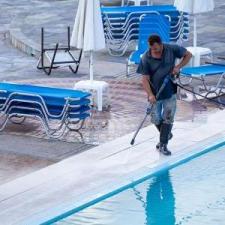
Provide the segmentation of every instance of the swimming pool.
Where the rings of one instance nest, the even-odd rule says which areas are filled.
[[[96,225],[173,225],[181,225],[185,224],[194,225],[220,225],[224,224],[225,218],[225,146],[218,148],[214,151],[209,152],[189,162],[173,168],[168,171],[162,171],[155,176],[137,185],[132,185],[128,188],[120,193],[82,210],[53,224],[59,225],[83,225],[87,224]]]

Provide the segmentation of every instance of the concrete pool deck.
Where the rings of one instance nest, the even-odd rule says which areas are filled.
[[[207,144],[210,145],[209,139],[213,137],[217,137],[217,139],[224,139],[224,127],[220,125],[225,124],[224,111],[219,111],[208,116],[207,123],[201,125],[193,123],[183,122],[176,122],[173,132],[174,136],[169,146],[173,153],[172,157],[166,157],[159,154],[155,149],[155,145],[157,142],[157,133],[154,127],[150,126],[143,128],[137,138],[134,146],[130,146],[130,141],[133,135],[132,133],[94,148],[89,151],[71,157],[60,162],[0,186],[0,212],[1,224],[16,224],[25,225],[40,224],[78,206],[109,192],[136,179],[140,178],[140,173],[136,172],[142,170],[149,171],[153,168],[168,164],[175,159],[179,159],[179,155],[189,153],[198,147],[203,148],[202,144],[208,140]]]
[[[113,57],[108,55],[107,50],[95,54],[95,79],[100,79],[109,82],[112,92],[112,107],[109,112],[94,112],[95,129],[84,128],[86,143],[80,142],[72,135],[60,141],[46,139],[44,134],[38,123],[31,121],[20,127],[10,124],[0,138],[1,143],[0,152],[0,225],[27,225],[38,224],[113,190],[143,175],[142,171],[148,172],[174,160],[182,154],[186,154],[206,142],[210,144],[213,137],[224,137],[225,126],[224,113],[212,104],[205,105],[198,101],[190,102],[178,101],[178,110],[173,132],[174,137],[169,146],[174,154],[170,157],[160,156],[155,149],[158,135],[156,129],[148,122],[139,134],[133,147],[129,144],[133,134],[144,115],[146,107],[146,100],[137,75],[126,78],[125,73],[125,64],[127,56],[121,57]],[[29,56],[38,53],[40,46],[40,26],[46,27],[48,32],[48,41],[54,44],[55,38],[64,39],[65,35],[64,30],[67,25],[73,26],[77,0],[69,0],[65,1],[57,0],[21,0],[18,4],[18,0],[0,0],[1,7],[0,32],[0,73],[1,81],[8,81],[71,88],[75,82],[81,79],[88,79],[88,56],[82,59],[81,66],[76,77],[67,69],[60,69],[52,72],[50,77],[46,76],[43,72],[36,69],[37,58]],[[198,46],[211,48],[214,56],[225,55],[225,34],[224,29],[225,19],[225,4],[223,0],[215,0],[215,11],[198,16]],[[192,44],[192,34],[190,40],[184,43],[184,47]],[[12,41],[15,46],[24,52],[19,51],[12,46]],[[167,4],[173,4],[172,0]]]

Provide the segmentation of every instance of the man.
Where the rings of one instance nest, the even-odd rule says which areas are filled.
[[[148,39],[150,49],[146,51],[143,55],[140,63],[136,72],[142,74],[142,84],[144,89],[147,94],[149,102],[153,105],[151,113],[151,120],[156,126],[160,133],[160,140],[156,147],[162,154],[167,155],[171,155],[171,152],[167,149],[168,140],[172,138],[172,134],[171,131],[174,119],[176,108],[176,96],[177,88],[170,78],[169,82],[166,85],[157,99],[156,100],[156,95],[160,88],[164,80],[167,75],[171,75],[171,77],[177,75],[182,67],[188,63],[192,56],[192,54],[182,47],[177,45],[166,44],[162,43],[161,38],[157,35],[151,35]],[[181,59],[179,63],[175,66],[175,62],[177,58]]]

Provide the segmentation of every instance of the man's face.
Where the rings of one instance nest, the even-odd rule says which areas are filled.
[[[152,55],[153,54],[160,54],[162,51],[162,44],[155,43],[151,46],[150,47]]]

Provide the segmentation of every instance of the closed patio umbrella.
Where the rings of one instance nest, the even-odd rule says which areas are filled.
[[[75,83],[74,88],[76,89],[87,90],[91,92],[94,90],[97,92],[97,96],[93,100],[93,105],[97,104],[99,112],[100,110],[101,112],[104,104],[103,99],[103,93],[108,93],[109,86],[107,82],[101,81],[97,81],[93,79],[93,52],[105,48],[105,40],[102,20],[99,0],[79,0],[78,7],[71,39],[71,46],[74,46],[86,52],[90,52],[89,68],[90,78],[89,80],[80,81]],[[94,92],[92,96],[95,96]]]
[[[101,15],[100,4],[99,0],[79,0],[79,2],[77,12],[73,29],[71,39],[71,46],[75,46],[79,49],[83,49],[83,51],[90,52],[90,62],[89,66],[90,74],[90,80],[93,80],[93,51],[97,51],[105,48],[105,40],[102,20]]]
[[[194,16],[193,37],[193,46],[196,47],[197,45],[197,39],[196,20],[196,15],[202,13],[212,11],[214,10],[214,1],[212,0],[175,0],[174,2],[174,6],[180,11],[186,12],[193,15]]]

